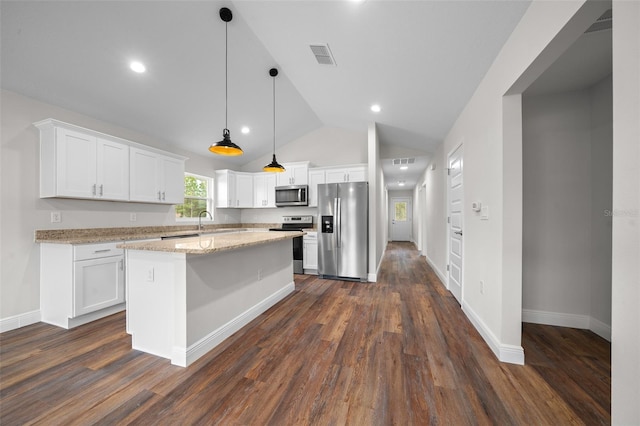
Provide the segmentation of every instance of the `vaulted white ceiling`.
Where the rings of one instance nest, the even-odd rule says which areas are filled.
[[[272,81],[267,72],[274,65],[281,70],[277,80],[277,142],[280,146],[322,125],[365,130],[370,122],[377,122],[381,143],[423,151],[427,155],[441,142],[530,3],[526,0],[416,1],[295,1],[70,1],[1,1],[2,87],[112,123],[143,132],[197,154],[208,155],[207,146],[221,138],[224,125],[224,24],[217,15],[221,6],[229,7],[235,15],[229,26],[229,127],[233,140],[244,148],[245,156],[231,160],[240,166],[271,151],[272,139]],[[308,45],[315,43],[328,43],[338,65],[334,66],[318,65]],[[139,76],[128,69],[128,62],[133,58],[146,62],[148,72]],[[376,114],[369,110],[371,103],[379,103],[383,110]],[[239,133],[243,124],[252,128],[249,136]]]

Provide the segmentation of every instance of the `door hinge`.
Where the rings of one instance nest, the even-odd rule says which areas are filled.
[[[450,175],[451,169],[452,168],[447,168],[447,175]]]
[[[452,218],[448,217],[447,218],[447,223],[450,223],[450,219]]]
[[[449,271],[450,270],[450,266],[448,263],[446,266],[446,271]]]

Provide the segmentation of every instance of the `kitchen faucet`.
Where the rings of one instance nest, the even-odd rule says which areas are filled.
[[[199,213],[199,219],[198,230],[201,231],[202,231],[202,225],[201,221],[203,213],[208,214],[211,220],[213,220],[211,213],[205,210],[204,210]]]

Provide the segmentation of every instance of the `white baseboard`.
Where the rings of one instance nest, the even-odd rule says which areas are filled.
[[[603,322],[592,317],[590,317],[589,329],[596,334],[608,341],[611,342],[612,329],[611,326]]]
[[[523,309],[522,314],[522,321],[530,323],[584,329],[589,330],[611,342],[611,326],[604,323],[588,315],[571,314],[527,309]]]
[[[463,302],[462,307],[463,311],[488,345],[497,357],[499,361],[513,364],[524,365],[524,349],[520,346],[506,344],[502,344],[486,325],[467,303]]]
[[[377,282],[377,274],[375,274],[369,273],[368,276],[367,281],[370,282]]]
[[[40,310],[37,310],[29,312],[9,317],[0,319],[0,333],[16,329],[36,323],[41,321],[41,315]]]
[[[172,351],[171,364],[186,367],[211,350],[221,343],[226,339],[256,318],[295,290],[295,283],[292,281],[284,287],[277,291],[267,298],[247,310],[187,348],[174,347]]]
[[[446,275],[444,275],[430,258],[426,255],[425,254],[425,258],[430,267],[432,268],[445,287],[447,286],[447,282]]]

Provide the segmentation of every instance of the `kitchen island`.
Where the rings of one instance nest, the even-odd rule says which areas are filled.
[[[172,364],[185,367],[191,364],[294,290],[292,248],[292,239],[301,236],[303,232],[271,232],[267,231],[201,235],[193,237],[158,241],[126,243],[117,246],[125,250],[127,280],[127,330],[132,336],[132,348],[172,360]]]

